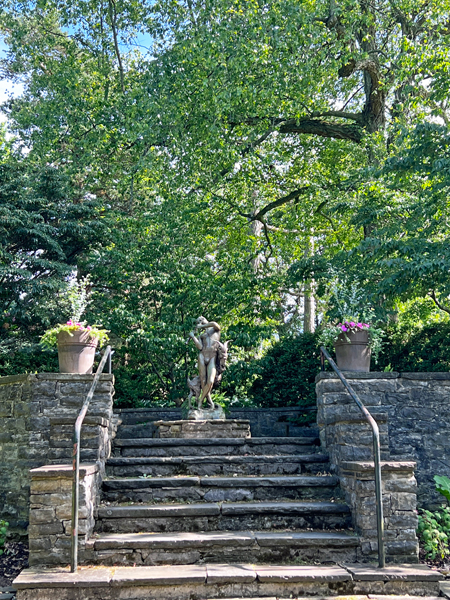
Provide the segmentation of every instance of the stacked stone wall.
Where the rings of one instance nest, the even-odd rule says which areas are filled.
[[[399,461],[414,461],[417,465],[416,470],[418,506],[433,509],[442,504],[442,497],[435,491],[434,475],[448,475],[450,471],[450,373],[349,373],[347,377],[350,384],[381,426],[382,458]],[[318,405],[318,423],[322,443],[332,455],[334,465],[343,460],[365,460],[373,458],[371,429],[361,418],[361,413],[334,373],[319,374],[316,380]],[[359,420],[360,425],[352,424],[352,419]]]
[[[25,533],[28,522],[30,486],[30,470],[46,465],[71,463],[73,429],[76,418],[93,379],[93,375],[75,375],[47,373],[0,377],[0,518],[7,520],[13,532]],[[110,440],[114,431],[112,406],[113,392],[113,375],[103,374],[100,379],[82,430],[81,460],[98,462],[100,473],[110,452]]]

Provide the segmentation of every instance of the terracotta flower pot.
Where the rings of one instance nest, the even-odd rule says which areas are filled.
[[[98,338],[90,336],[88,331],[84,330],[75,330],[71,335],[67,332],[63,331],[58,334],[58,347],[59,369],[61,373],[86,374],[92,373],[96,348],[98,344]]]
[[[344,371],[349,371],[370,372],[371,349],[369,347],[369,335],[367,329],[357,331],[342,333],[335,343],[336,361],[338,367]],[[351,341],[347,341],[346,336]]]

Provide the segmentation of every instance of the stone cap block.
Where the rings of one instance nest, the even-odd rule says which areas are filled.
[[[59,373],[39,373],[34,376],[39,380],[47,380],[67,382],[85,382],[89,383],[93,381],[95,374],[81,374]],[[102,373],[99,378],[99,381],[109,381],[114,382],[114,375],[107,373]]]
[[[399,471],[413,471],[416,466],[416,462],[412,461],[380,461],[380,465],[382,473],[384,472]],[[344,461],[340,464],[343,470],[359,472],[374,472],[374,461]]]
[[[26,374],[17,374],[19,375],[14,375],[4,376],[0,377],[0,385],[4,385],[14,383],[19,383],[25,381],[26,381],[30,378],[35,377],[34,375]]]
[[[396,379],[403,375],[397,372],[371,372],[343,371],[343,374],[346,379],[355,380],[365,380],[376,379],[380,380],[387,379]],[[323,371],[316,375],[315,381],[316,383],[322,380],[333,379],[339,380],[337,374],[333,371]]]
[[[95,416],[86,416],[83,421],[83,425],[97,425],[105,427],[108,427],[109,421],[103,417]],[[74,426],[77,417],[68,417],[60,416],[58,417],[50,417],[50,425],[70,425]]]
[[[114,574],[111,580],[111,585],[123,587],[141,585],[153,585],[157,586],[164,585],[189,584],[204,584],[206,581],[206,566],[202,565],[178,565],[175,567],[171,565],[141,567],[138,569],[131,567],[116,567]]]
[[[344,567],[352,576],[355,581],[438,581],[444,578],[439,571],[433,570],[426,565],[413,565],[407,564],[389,565],[381,569],[373,565],[349,564],[345,564]]]
[[[33,569],[31,568],[23,570],[18,577],[14,580],[13,585],[16,590],[35,588],[49,588],[94,587],[102,587],[109,585],[114,572],[114,568],[107,568],[103,567],[99,569],[86,568],[80,567],[76,573],[70,573],[68,568],[48,569]]]
[[[207,570],[207,584],[224,584],[247,583],[255,582],[257,577],[254,566],[250,565],[238,565],[216,564],[209,564],[206,566]]]
[[[72,479],[73,475],[73,466],[70,464],[59,464],[54,465],[45,465],[41,467],[29,470],[29,472],[32,479],[43,478],[63,478]],[[79,472],[81,477],[84,477],[88,475],[97,473],[99,470],[99,466],[95,463],[81,463]]]
[[[281,583],[310,582],[341,582],[350,581],[352,578],[349,572],[340,567],[334,566],[326,567],[322,566],[318,568],[315,566],[266,566],[256,566],[255,568],[258,579],[261,583]]]
[[[215,424],[219,425],[228,424],[236,424],[249,425],[251,421],[247,420],[227,419],[215,419],[211,420],[186,420],[164,421],[155,421],[154,424],[156,426],[169,426],[191,424],[200,425],[205,424],[209,424],[214,426]]]

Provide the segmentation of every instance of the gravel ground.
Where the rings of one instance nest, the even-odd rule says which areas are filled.
[[[4,548],[4,552],[0,557],[0,588],[10,586],[12,582],[22,569],[28,567],[28,547],[26,543],[22,542],[12,542],[6,542]]]

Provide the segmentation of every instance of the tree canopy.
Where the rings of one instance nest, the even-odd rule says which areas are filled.
[[[184,343],[193,318],[204,313],[221,319],[235,341],[236,357],[258,352],[265,340],[314,328],[314,300],[319,303],[316,324],[329,307],[326,285],[331,268],[358,282],[382,314],[394,313],[400,301],[428,296],[443,313],[449,312],[448,204],[449,168],[448,126],[450,2],[406,0],[272,0],[164,0],[138,2],[133,0],[75,0],[69,4],[53,0],[5,1],[0,9],[0,31],[9,49],[1,62],[2,76],[24,83],[24,93],[3,105],[13,139],[6,144],[0,182],[7,226],[4,275],[12,284],[4,290],[5,304],[31,302],[44,308],[36,332],[49,321],[45,303],[73,269],[92,273],[96,297],[90,316],[106,325],[123,343],[123,367],[139,355],[137,370],[146,387],[165,397],[179,397],[192,355]],[[18,263],[14,243],[26,257],[26,264]]]

